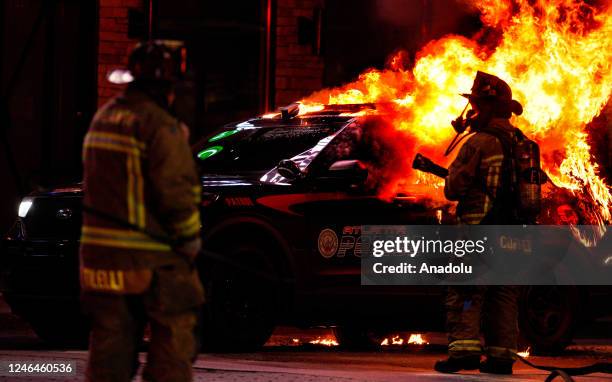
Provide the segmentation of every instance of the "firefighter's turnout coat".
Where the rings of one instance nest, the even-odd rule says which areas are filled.
[[[457,212],[458,219],[465,224],[479,224],[492,210],[495,199],[500,193],[502,185],[502,173],[504,154],[502,145],[497,137],[486,132],[477,132],[464,143],[455,159],[449,167],[449,174],[446,179],[444,192],[447,199],[458,201]],[[508,119],[494,118],[488,123],[487,130],[497,130],[499,134],[512,135],[516,129],[511,125]],[[495,219],[489,219],[494,224]]]
[[[94,212],[84,212],[81,238],[80,265],[81,284],[83,290],[124,294],[144,292],[150,284],[153,269],[182,261],[180,254],[174,253],[168,242],[159,241],[138,230],[127,228],[121,221],[179,242],[195,238],[200,229],[199,201],[201,189],[190,148],[182,133],[180,123],[144,93],[129,86],[125,92],[108,103],[98,111],[85,138],[83,147],[84,187],[84,204]]]

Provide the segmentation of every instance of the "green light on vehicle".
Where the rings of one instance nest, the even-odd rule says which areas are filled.
[[[201,151],[197,154],[197,157],[201,160],[203,160],[211,157],[215,155],[223,150],[223,146],[213,146],[205,149]]]
[[[234,130],[230,130],[224,131],[212,137],[207,141],[209,142],[214,142],[223,139],[232,135],[238,132],[238,130],[236,129]]]

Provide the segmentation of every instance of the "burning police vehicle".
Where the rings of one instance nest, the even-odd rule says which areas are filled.
[[[384,104],[330,105],[308,108],[297,103],[277,112],[227,126],[193,146],[200,169],[203,191],[201,202],[204,252],[197,260],[197,266],[206,289],[207,300],[202,313],[201,338],[206,350],[253,350],[265,343],[276,325],[289,324],[305,327],[314,325],[333,326],[340,343],[346,346],[365,345],[372,337],[367,333],[384,333],[404,329],[439,330],[443,328],[444,287],[388,286],[369,287],[360,285],[361,230],[362,224],[454,224],[452,206],[441,197],[437,178],[424,178],[411,182],[411,188],[391,189],[388,180],[399,174],[416,174],[404,158],[415,150],[413,138],[398,131],[382,117],[389,106]],[[84,343],[88,325],[79,312],[78,250],[82,213],[80,184],[34,193],[22,200],[17,221],[3,240],[2,285],[4,295],[14,312],[26,319],[43,339],[57,343]],[[582,321],[596,315],[609,304],[595,304],[607,290],[553,287],[525,287],[521,304],[521,331],[534,349],[559,350],[569,343],[574,329]]]

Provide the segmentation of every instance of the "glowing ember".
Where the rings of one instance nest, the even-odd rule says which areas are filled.
[[[343,87],[319,91],[301,102],[300,113],[319,108],[324,104],[387,103],[382,110],[386,120],[396,131],[409,137],[410,147],[400,140],[404,166],[385,180],[386,184],[380,192],[382,197],[391,197],[400,192],[407,193],[438,182],[416,174],[409,165],[417,150],[443,164],[448,164],[452,158],[444,158],[442,152],[454,132],[449,123],[459,114],[466,103],[457,93],[469,92],[476,71],[481,70],[498,76],[507,81],[513,90],[515,98],[523,104],[525,113],[511,122],[540,144],[543,167],[557,186],[565,188],[591,207],[583,224],[602,224],[611,222],[612,193],[598,173],[598,167],[591,157],[586,124],[599,114],[609,99],[612,89],[612,1],[582,2],[571,0],[493,0],[467,1],[480,11],[485,29],[498,31],[501,37],[494,46],[478,41],[484,34],[479,32],[473,40],[451,35],[429,43],[417,54],[415,65],[410,69],[402,67],[400,56],[392,57],[386,70],[369,70],[359,76],[358,80]],[[441,190],[430,188],[429,195],[442,200]]]
[[[335,338],[329,337],[319,337],[316,339],[308,342],[311,344],[314,345],[334,346],[338,346],[339,345]]]
[[[519,352],[516,353],[519,355],[519,356],[524,358],[528,358],[530,354],[530,347],[528,347],[525,351]]]

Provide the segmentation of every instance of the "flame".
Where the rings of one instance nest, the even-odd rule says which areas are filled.
[[[309,113],[317,112],[323,110],[325,105],[321,104],[315,104],[309,103],[311,104],[298,103],[299,109],[298,115],[303,115]]]
[[[381,341],[380,346],[400,346],[405,344],[422,345],[426,345],[430,343],[419,333],[414,334],[410,334],[409,338],[405,341],[400,335],[395,335],[390,338],[385,338]]]
[[[573,0],[465,0],[480,11],[484,29],[471,39],[454,35],[449,35],[429,43],[421,49],[412,68],[404,68],[402,52],[389,59],[389,67],[383,70],[371,69],[361,74],[356,81],[338,88],[322,90],[301,101],[300,111],[328,104],[385,103],[383,111],[386,121],[396,132],[409,138],[413,145],[401,148],[404,166],[387,180],[380,196],[390,197],[400,192],[409,193],[419,186],[434,186],[439,182],[424,177],[411,169],[409,164],[418,150],[442,164],[448,164],[452,158],[443,157],[441,151],[455,133],[448,123],[463,110],[466,101],[457,94],[469,91],[477,69],[494,74],[507,81],[513,90],[513,95],[524,107],[524,113],[519,117],[514,116],[511,122],[540,144],[543,168],[557,186],[562,187],[588,202],[592,210],[587,224],[603,224],[611,222],[612,194],[609,187],[599,175],[598,166],[591,156],[586,125],[599,114],[608,101],[612,90],[612,27],[611,0],[604,1],[597,5]],[[498,32],[499,38],[493,43],[484,40],[486,30]],[[442,198],[440,189],[427,192],[437,198]]]
[[[310,344],[315,345],[322,345],[331,347],[332,346],[338,346],[339,344],[334,337],[317,337],[317,339],[309,341]]]
[[[417,333],[415,334],[411,334],[408,340],[408,344],[412,344],[421,345],[430,344],[426,340],[421,334]]]
[[[525,351],[519,352],[517,352],[517,356],[518,355],[523,358],[528,358],[530,355],[530,347],[528,347]]]
[[[261,115],[261,118],[266,119],[273,119],[280,116],[282,114],[275,112],[270,112],[272,113],[268,113]]]

